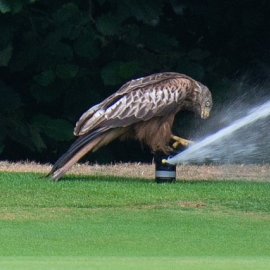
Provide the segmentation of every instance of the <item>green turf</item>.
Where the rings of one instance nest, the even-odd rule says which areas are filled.
[[[159,185],[150,180],[94,176],[66,176],[62,182],[51,182],[46,179],[40,179],[37,174],[25,173],[0,173],[0,269],[38,269],[62,269],[180,269],[218,269],[270,269],[270,182],[218,181],[183,181],[172,184]]]
[[[207,270],[211,269],[220,270],[237,270],[241,269],[250,270],[269,270],[270,258],[248,257],[229,257],[231,258],[221,257],[172,257],[80,257],[76,256],[76,257],[15,257],[5,257],[0,261],[1,269],[10,270],[16,269],[38,270],[36,269],[45,270],[51,269],[56,270],[60,269],[69,270],[77,269],[76,270],[100,269],[109,270],[107,269],[130,270],[136,269],[145,270],[153,269],[156,270],[170,270],[174,269],[181,270],[183,269],[188,270]]]

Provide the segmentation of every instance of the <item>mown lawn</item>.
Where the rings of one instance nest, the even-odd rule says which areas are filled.
[[[0,269],[7,269],[205,269],[270,269],[270,182],[220,181],[179,181],[174,184],[159,185],[150,180],[97,176],[66,176],[62,182],[51,182],[32,173],[1,173],[0,180]]]

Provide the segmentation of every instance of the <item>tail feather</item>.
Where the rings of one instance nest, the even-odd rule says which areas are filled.
[[[79,161],[84,155],[92,150],[102,139],[103,135],[91,141],[84,146],[72,155],[67,156],[69,157],[64,156],[64,158],[60,165],[56,168],[53,168],[51,173],[52,175],[51,179],[53,180],[57,180],[69,170],[72,165]]]
[[[57,180],[69,170],[71,166],[77,162],[86,154],[91,151],[94,152],[99,148],[107,144],[124,133],[124,129],[120,129],[105,130],[101,128],[96,130],[89,134],[84,135],[78,138],[70,147],[67,152],[60,157],[56,162],[51,170],[47,176],[51,176],[51,180]]]
[[[103,131],[97,130],[96,130],[90,134],[85,135],[78,138],[70,147],[55,163],[53,167],[47,176],[51,176],[52,181],[53,180],[57,180],[75,163],[86,153],[82,152],[83,149],[86,149],[86,146],[89,145],[89,147],[87,147],[88,151],[92,151],[91,150],[97,143],[97,139],[99,136],[101,140],[103,138],[99,135],[101,135]],[[79,156],[78,153],[82,153]]]

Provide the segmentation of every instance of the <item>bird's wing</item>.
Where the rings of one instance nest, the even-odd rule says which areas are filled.
[[[74,132],[74,134],[79,136],[88,133],[89,131],[99,127],[106,127],[110,128],[115,127],[122,127],[130,125],[141,120],[145,121],[155,116],[168,115],[172,113],[175,113],[181,102],[185,97],[186,88],[191,86],[191,82],[194,80],[184,75],[177,73],[160,73],[143,78],[131,81],[122,86],[118,91],[106,99],[101,103],[91,108],[86,112],[82,116],[77,123]]]

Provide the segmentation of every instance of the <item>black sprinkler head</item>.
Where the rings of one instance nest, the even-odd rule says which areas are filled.
[[[154,162],[155,160],[155,179],[158,184],[165,183],[172,183],[176,181],[176,165],[173,165],[166,163],[166,160],[169,156],[163,153],[155,153]]]

